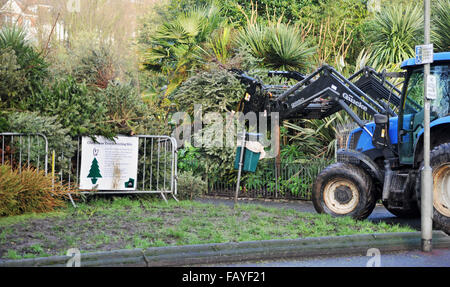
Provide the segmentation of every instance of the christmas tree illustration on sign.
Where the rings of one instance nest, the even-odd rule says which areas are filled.
[[[98,155],[98,150],[94,148],[93,153],[94,154],[94,158],[91,164],[90,170],[88,175],[87,177],[91,179],[92,184],[96,184],[99,178],[102,178],[102,176],[100,172],[99,165],[97,160],[95,157],[96,156]]]

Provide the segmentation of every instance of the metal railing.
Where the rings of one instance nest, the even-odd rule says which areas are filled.
[[[38,171],[42,168],[47,176],[48,170],[48,141],[45,135],[38,133],[31,133],[27,134],[21,133],[0,133],[1,143],[1,165],[9,164],[12,169],[17,169],[21,172],[23,167],[29,168],[34,167]]]
[[[168,136],[142,135],[138,135],[139,140],[138,163],[138,176],[136,184],[136,190],[94,190],[90,191],[84,190],[80,192],[83,194],[151,194],[160,193],[164,200],[167,200],[165,194],[171,194],[176,200],[177,188],[177,144],[175,139]],[[72,159],[71,171],[61,165],[57,173],[62,181],[79,186],[80,180],[79,181],[81,162],[81,136],[77,140],[77,145],[75,159]],[[57,158],[64,160],[64,154],[60,153]]]
[[[317,176],[323,169],[333,162],[332,160],[312,160],[304,163],[292,162],[282,162],[278,167],[274,159],[265,159],[260,162],[255,173],[244,173],[238,197],[255,198],[276,199],[299,200],[311,200],[312,187]],[[236,179],[233,177],[225,179],[208,171],[204,176],[208,183],[208,190],[206,195],[215,196],[233,197],[236,189]]]
[[[49,140],[45,135],[41,134],[0,133],[1,147],[1,163],[11,165],[11,168],[21,171],[24,166],[35,168],[37,170],[44,169],[46,176],[50,171],[54,178],[67,184],[69,188],[73,188],[78,189],[80,182],[81,156],[82,150],[81,141],[81,137],[75,138],[74,149],[68,154],[63,151],[49,150]],[[166,202],[166,195],[171,194],[176,200],[177,190],[177,144],[175,139],[168,136],[138,135],[139,140],[138,163],[138,176],[136,184],[136,190],[119,190],[115,191],[103,190],[81,190],[80,194],[154,194],[159,193]]]

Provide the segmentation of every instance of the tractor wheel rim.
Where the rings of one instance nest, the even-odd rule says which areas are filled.
[[[434,183],[433,190],[433,204],[435,209],[441,214],[447,217],[450,217],[450,164],[445,164],[436,169],[433,174]]]
[[[325,204],[331,211],[337,214],[344,215],[349,213],[353,211],[357,206],[359,202],[359,194],[356,185],[352,182],[346,179],[334,179],[327,184],[324,189],[323,196]],[[339,198],[343,196],[337,194],[345,191],[349,193],[347,195],[351,197],[347,200],[339,200]]]

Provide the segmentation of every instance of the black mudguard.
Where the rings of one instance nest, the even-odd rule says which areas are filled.
[[[384,173],[379,167],[371,158],[364,154],[354,150],[342,149],[337,151],[337,156],[338,162],[344,162],[353,164],[359,166],[365,170],[371,177],[374,181],[376,183],[382,186],[384,182]]]

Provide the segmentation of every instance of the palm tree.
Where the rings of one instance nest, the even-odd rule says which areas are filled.
[[[310,63],[310,58],[314,51],[302,38],[300,29],[296,26],[281,23],[265,25],[254,23],[249,25],[239,33],[237,40],[240,46],[246,46],[254,58],[260,59],[263,65],[268,68],[283,70],[292,70],[301,71],[308,67]]]
[[[442,51],[442,52],[450,50],[450,0],[436,0],[433,6],[432,15],[432,25],[433,29],[432,33],[433,41],[438,51]]]
[[[392,68],[397,66],[404,60],[414,56],[415,52],[415,45],[422,42],[423,36],[423,16],[421,7],[411,4],[405,6],[401,4],[399,5],[392,5],[385,8],[376,14],[375,17],[369,24],[368,38],[371,51],[369,64],[375,67],[385,67]]]
[[[161,72],[168,77],[169,84],[166,91],[166,95],[171,93],[177,87],[187,78],[189,72],[203,63],[201,55],[202,47],[210,38],[211,34],[222,25],[223,19],[220,15],[220,11],[214,6],[206,7],[194,8],[185,13],[179,15],[173,20],[163,23],[151,40],[151,46],[144,55],[144,65],[146,69]]]
[[[24,100],[32,93],[32,91],[37,89],[48,73],[48,65],[45,61],[42,53],[37,52],[27,39],[26,32],[18,26],[3,26],[0,31],[0,54],[8,54],[10,59],[13,60],[14,71],[11,71],[10,76],[14,73],[20,74],[21,79],[12,84],[8,87],[1,87],[5,90],[9,90],[7,100],[3,94],[0,100],[7,101],[9,106],[14,106],[18,105],[22,108],[25,108],[25,104]],[[19,86],[23,88],[18,89]]]
[[[4,49],[8,48],[13,49],[17,58],[17,62],[21,69],[25,70],[30,80],[39,80],[43,78],[46,74],[48,65],[45,62],[42,53],[37,52],[31,43],[27,39],[27,35],[25,30],[18,26],[3,26],[0,31],[0,49]]]

